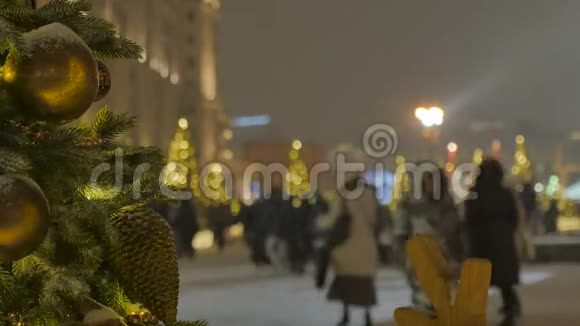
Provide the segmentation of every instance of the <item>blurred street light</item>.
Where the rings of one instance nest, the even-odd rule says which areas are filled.
[[[428,109],[420,107],[415,110],[415,117],[420,121],[423,126],[428,128],[431,127],[437,127],[442,125],[444,120],[444,110],[439,107],[432,107]]]
[[[447,147],[448,151],[452,153],[453,153],[457,152],[458,148],[458,145],[454,142],[450,142]]]
[[[433,160],[437,161],[437,144],[439,137],[439,127],[443,124],[444,118],[444,111],[442,108],[435,106],[428,108],[420,107],[415,110],[415,116],[420,122],[424,128],[422,133],[425,140],[429,148],[430,153],[429,155]]]

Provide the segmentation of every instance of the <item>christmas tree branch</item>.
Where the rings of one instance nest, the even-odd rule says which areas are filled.
[[[13,149],[0,147],[0,174],[12,173],[16,173],[25,174],[32,169],[31,160],[23,153],[17,151]]]
[[[52,0],[46,4],[38,9],[38,15],[42,16],[48,21],[62,21],[67,19],[76,18],[81,16],[85,13],[91,10],[91,5],[90,1],[86,0],[68,1],[70,0]]]
[[[131,128],[135,125],[135,118],[131,117],[126,114],[115,114],[107,107],[103,107],[97,114],[91,127],[92,132],[94,136],[106,140],[110,140],[116,137]]]
[[[30,56],[30,49],[20,32],[13,24],[9,22],[4,19],[0,18],[0,54],[10,51],[17,60]]]

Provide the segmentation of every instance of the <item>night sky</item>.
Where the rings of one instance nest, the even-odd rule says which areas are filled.
[[[271,127],[237,132],[243,140],[254,139],[285,140],[295,137],[330,145],[340,142],[359,142],[366,127],[376,122],[388,122],[396,128],[400,136],[402,153],[413,153],[420,145],[419,128],[412,111],[419,105],[438,104],[448,111],[441,141],[455,140],[470,154],[475,146],[487,147],[495,136],[506,144],[506,154],[517,132],[525,133],[531,148],[544,156],[556,144],[566,140],[570,132],[580,126],[580,0],[501,0],[479,1],[451,0],[224,0],[219,35],[219,48],[222,95],[226,110],[233,116],[268,113],[273,117]],[[472,122],[495,123],[497,129],[474,131]]]

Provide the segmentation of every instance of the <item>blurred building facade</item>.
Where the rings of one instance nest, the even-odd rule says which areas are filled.
[[[244,168],[253,171],[250,167],[256,163],[262,163],[264,168],[273,164],[281,164],[288,169],[291,159],[290,154],[292,150],[292,142],[248,142],[243,145],[240,154],[241,161]],[[308,143],[301,143],[299,158],[305,163],[310,175],[311,170],[316,164],[328,162],[327,150],[325,146],[317,143]],[[324,191],[334,189],[334,184],[329,170],[324,170],[309,177],[316,177],[315,185],[319,191]],[[272,174],[272,177],[276,177],[276,171],[267,170],[259,170],[259,173]],[[242,176],[238,170],[238,176]]]
[[[198,133],[199,154],[200,162],[204,164],[213,161],[234,161],[234,157],[229,144],[233,137],[230,121],[224,110],[220,95],[220,90],[218,82],[217,41],[217,30],[221,5],[220,0],[197,0],[198,16],[196,22],[198,54],[197,63],[199,68],[196,91],[198,100],[198,107],[196,121]]]
[[[108,105],[116,112],[126,112],[137,116],[137,127],[129,133],[124,140],[128,143],[159,146],[166,149],[177,126],[178,119],[182,116],[191,117],[195,109],[196,95],[194,91],[196,83],[196,28],[195,23],[197,12],[195,1],[167,0],[163,1],[147,0],[93,0],[93,13],[115,24],[120,34],[136,42],[144,48],[143,57],[139,62],[126,60],[108,62],[112,77],[113,86],[110,93],[97,107]]]
[[[241,156],[242,159],[249,164],[256,162],[262,163],[267,165],[273,163],[280,163],[287,165],[290,159],[289,154],[292,148],[292,141],[286,142],[248,142],[243,145]],[[309,168],[318,163],[327,161],[327,150],[325,146],[317,143],[303,143],[300,152],[300,156]]]
[[[223,151],[222,147],[226,146],[222,131],[228,126],[228,119],[223,111],[218,91],[216,49],[216,30],[219,16],[220,0],[93,0],[93,14],[114,23],[121,35],[133,40],[144,48],[143,57],[140,61],[121,60],[106,62],[111,72],[113,86],[107,97],[95,104],[91,111],[84,117],[87,122],[100,107],[108,104],[114,112],[126,112],[136,116],[138,120],[136,128],[127,134],[123,140],[130,144],[159,146],[166,151],[180,117],[189,118],[193,137],[198,148],[201,162],[206,162],[217,159]],[[49,0],[37,0],[38,6],[42,5]]]

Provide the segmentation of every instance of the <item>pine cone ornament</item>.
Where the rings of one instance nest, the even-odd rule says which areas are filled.
[[[120,213],[114,215],[112,221],[119,234],[119,246],[113,250],[111,258],[112,263],[122,282],[124,288],[131,301],[142,303],[144,307],[166,324],[171,325],[176,321],[178,296],[179,292],[179,272],[174,239],[171,228],[162,217],[152,210],[145,207],[132,206],[124,208]]]

